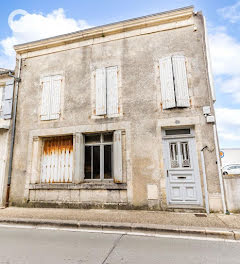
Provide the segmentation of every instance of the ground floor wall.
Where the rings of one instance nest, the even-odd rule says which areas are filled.
[[[40,129],[29,131],[27,140],[21,137],[24,135],[17,131],[16,136],[16,142],[14,156],[12,182],[10,197],[10,201],[11,205],[27,206],[65,206],[81,208],[98,207],[105,207],[131,209],[182,210],[187,210],[191,209],[195,210],[204,211],[206,203],[205,188],[203,177],[203,170],[201,156],[201,150],[204,149],[205,164],[205,168],[207,180],[207,186],[210,211],[222,211],[222,204],[219,179],[216,161],[216,157],[213,128],[212,124],[205,124],[205,117],[200,117],[178,118],[173,118],[154,120],[145,119],[140,122],[130,122],[120,121],[113,123],[76,126],[72,127]],[[197,204],[170,204],[168,199],[166,162],[164,158],[164,154],[163,129],[190,128],[194,130],[194,137],[196,152],[196,162],[198,166],[200,198]],[[78,135],[86,133],[106,132],[107,131],[120,131],[122,138],[122,176],[121,181],[93,182],[87,182],[79,176],[82,170],[79,167],[77,146],[78,142]],[[73,166],[74,168],[73,179],[71,183],[42,183],[40,178],[41,170],[40,166],[42,149],[42,138],[47,137],[60,136],[73,135],[73,151],[74,159]]]

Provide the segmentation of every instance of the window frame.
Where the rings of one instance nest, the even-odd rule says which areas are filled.
[[[84,139],[84,152],[87,145],[88,146],[92,147],[96,146],[99,146],[100,148],[100,179],[93,179],[93,148],[91,148],[91,179],[86,179],[85,176],[85,164],[84,167],[84,181],[88,182],[91,181],[108,181],[113,182],[114,178],[113,171],[113,163],[114,159],[113,154],[113,132],[107,133],[103,133],[94,133],[84,134],[84,138],[88,135],[100,135],[100,141],[95,143],[86,143]],[[111,147],[111,178],[109,179],[104,179],[104,146],[106,145],[110,145]],[[112,141],[110,142],[104,142],[104,135],[109,134],[111,133],[112,135]],[[84,165],[85,163],[85,154],[84,156]]]

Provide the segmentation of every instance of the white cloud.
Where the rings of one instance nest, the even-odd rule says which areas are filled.
[[[236,4],[219,9],[216,11],[222,16],[224,17],[222,18],[228,19],[231,23],[235,23],[239,21],[240,21],[240,1],[236,2]]]
[[[0,41],[0,67],[10,68],[14,68],[15,56],[15,52],[13,48],[13,45],[41,39],[50,37],[66,33],[72,32],[90,27],[90,25],[84,20],[76,20],[72,18],[67,18],[63,9],[59,8],[46,15],[40,14],[30,14],[22,10],[18,13],[22,14],[18,20],[12,20],[16,14],[10,15],[9,24],[12,30],[12,35]]]
[[[238,40],[226,33],[226,29],[218,27],[220,28],[211,28],[209,37],[210,43],[210,49],[212,61],[214,76],[215,74],[215,83],[216,89],[218,89],[223,93],[231,94],[233,102],[240,102],[240,43]]]
[[[227,142],[233,146],[237,147],[237,145],[235,145],[236,141],[240,141],[240,109],[219,108],[217,108],[216,111],[217,120],[218,128],[218,133],[220,140],[221,143]]]

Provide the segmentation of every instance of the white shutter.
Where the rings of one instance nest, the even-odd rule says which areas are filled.
[[[75,168],[74,179],[74,183],[78,184],[79,183],[84,181],[84,175],[85,157],[85,152],[84,135],[81,133],[77,132],[76,134],[75,141]]]
[[[96,72],[96,115],[105,115],[106,113],[106,73],[105,68],[101,68],[103,69],[97,69]]]
[[[3,115],[4,119],[11,119],[12,109],[13,96],[14,84],[14,80],[9,80],[11,81],[7,81],[6,84],[4,91],[4,100],[2,104]]]
[[[176,97],[177,107],[188,107],[190,106],[189,97],[188,84],[187,79],[186,66],[185,61],[185,57],[181,55],[174,55],[176,56],[172,56],[172,60],[174,77],[175,91]]]
[[[174,86],[173,78],[172,65],[171,57],[166,57],[159,60],[160,76],[161,91],[162,99],[163,109],[167,109],[175,107],[176,105],[175,97]]]
[[[114,131],[113,148],[113,160],[114,158],[113,165],[113,170],[114,182],[117,183],[121,183],[122,181],[122,136],[121,131]]]
[[[49,120],[50,116],[50,99],[51,85],[51,81],[50,77],[44,77],[42,81],[42,96],[41,113],[41,120]]]
[[[4,87],[0,87],[0,119],[2,116],[2,110],[3,96],[3,91]]]
[[[109,115],[114,114],[118,114],[118,85],[117,70],[117,66],[113,66],[115,67],[109,67],[106,69],[107,79],[107,114]]]
[[[51,94],[50,101],[50,119],[58,119],[60,115],[60,110],[61,94],[61,90],[62,78],[60,75],[56,75],[51,77],[51,89],[50,96]]]

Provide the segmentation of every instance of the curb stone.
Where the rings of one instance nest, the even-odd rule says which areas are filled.
[[[220,238],[228,240],[240,240],[240,230],[220,229],[199,227],[177,226],[171,225],[171,226],[152,224],[142,224],[134,223],[98,222],[81,221],[71,220],[52,220],[24,218],[0,218],[0,224],[11,224],[22,225],[43,226],[47,226],[63,228],[86,229],[108,231],[118,231],[134,233],[144,233],[164,235],[173,235],[186,236],[203,237]]]

